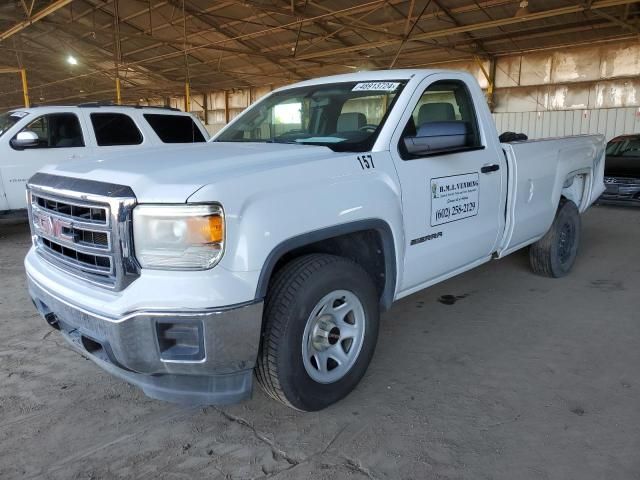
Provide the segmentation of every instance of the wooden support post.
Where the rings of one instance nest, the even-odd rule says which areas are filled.
[[[228,124],[230,119],[228,90],[224,90],[224,102],[225,110],[224,108],[225,116],[225,124]]]
[[[496,58],[492,56],[490,59],[489,71],[490,79],[490,83],[489,81],[490,88],[488,91],[488,102],[491,112],[493,112],[495,105],[495,89],[496,67],[497,62]]]
[[[484,76],[487,81],[487,94],[486,92],[487,101],[491,110],[493,111],[494,90],[495,76],[496,65],[495,64],[495,60],[492,56],[489,60],[489,71],[485,68],[483,62],[478,56],[474,56],[474,59]]]
[[[208,125],[209,121],[208,111],[209,109],[208,105],[209,103],[208,99],[209,95],[208,93],[204,93],[203,98],[204,119],[204,122],[205,126]]]
[[[190,86],[189,81],[185,82],[185,112],[190,112],[191,102],[191,97]]]
[[[121,85],[119,76],[117,76],[115,80],[116,84],[116,103],[117,105],[121,105]]]
[[[114,36],[114,61],[115,65],[116,99],[116,104],[121,105],[121,98],[120,67],[122,60],[120,30],[119,5],[119,0],[114,0],[113,5]]]
[[[30,106],[30,102],[28,90],[28,86],[26,70],[24,68],[20,70],[20,71],[23,93],[24,104],[25,108],[29,108]]]

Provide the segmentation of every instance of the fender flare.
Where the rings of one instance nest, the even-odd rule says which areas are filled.
[[[385,262],[385,285],[380,300],[380,306],[383,311],[389,309],[394,300],[397,276],[395,244],[391,228],[386,221],[379,219],[364,219],[312,231],[284,240],[269,253],[264,263],[259,276],[256,292],[256,299],[262,299],[266,296],[270,279],[277,263],[286,253],[298,248],[335,237],[367,230],[374,230],[380,234]]]

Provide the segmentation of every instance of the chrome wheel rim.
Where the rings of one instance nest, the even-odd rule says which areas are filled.
[[[356,362],[361,350],[365,333],[365,314],[362,304],[356,295],[346,290],[336,290],[324,296],[313,309],[306,323],[302,341],[302,348],[303,364],[308,375],[316,382],[326,384],[338,381],[348,373]]]

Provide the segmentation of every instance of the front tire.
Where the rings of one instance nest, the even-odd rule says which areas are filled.
[[[356,263],[346,258],[323,254],[311,254],[293,260],[278,271],[273,280],[266,301],[263,338],[256,371],[258,381],[267,394],[286,405],[302,411],[317,411],[337,402],[353,390],[365,373],[373,354],[377,340],[379,319],[378,296],[370,276]]]
[[[556,278],[563,277],[569,273],[576,259],[580,238],[581,220],[577,206],[572,201],[563,199],[557,211],[553,224],[545,236],[531,246],[529,251],[530,265],[534,273],[544,276]]]

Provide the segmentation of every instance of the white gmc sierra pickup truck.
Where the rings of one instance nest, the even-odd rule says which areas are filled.
[[[580,215],[603,193],[604,137],[586,136],[501,144],[482,91],[472,76],[461,72],[434,70],[393,70],[365,72],[310,80],[276,90],[242,113],[207,144],[147,150],[139,153],[95,156],[94,160],[49,167],[31,178],[27,188],[33,243],[25,261],[31,298],[44,318],[82,352],[106,370],[142,388],[148,396],[177,402],[220,403],[239,401],[250,396],[254,371],[261,386],[273,398],[302,411],[320,410],[347,395],[361,379],[371,359],[377,341],[379,313],[400,298],[528,245],[533,272],[553,277],[566,275],[574,263],[580,237]]]

